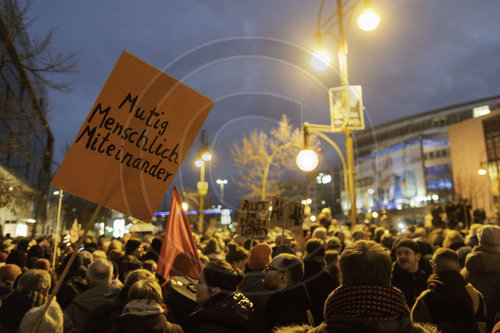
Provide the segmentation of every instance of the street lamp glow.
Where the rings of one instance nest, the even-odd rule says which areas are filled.
[[[208,152],[206,152],[202,154],[201,157],[203,161],[208,162],[210,159],[211,161],[212,155]]]
[[[203,166],[204,162],[204,161],[199,159],[195,161],[195,166],[201,168]]]
[[[371,31],[375,29],[378,25],[380,21],[380,16],[371,8],[369,7],[364,9],[357,22],[360,28],[365,31]]]
[[[378,213],[374,211],[375,212],[371,212],[373,213],[371,214],[374,219],[375,217],[375,219],[379,217],[379,214]]]
[[[331,61],[330,57],[327,52],[320,50],[322,51],[316,51],[311,58],[310,63],[311,65],[315,70],[322,71],[330,67]]]
[[[302,149],[298,154],[296,160],[297,165],[302,171],[306,171],[306,172],[314,170],[317,166],[319,162],[319,160],[318,156],[314,150],[310,149]]]
[[[483,168],[482,168],[478,170],[478,174],[482,176],[487,174],[487,170],[486,170]]]
[[[182,202],[182,203],[181,205],[183,210],[186,211],[188,210],[189,206],[187,202]]]
[[[216,182],[218,184],[224,184],[224,185],[228,183],[228,180],[226,179],[220,180],[222,179],[217,179]]]
[[[312,203],[312,199],[308,198],[307,200],[306,198],[306,203],[310,205]]]

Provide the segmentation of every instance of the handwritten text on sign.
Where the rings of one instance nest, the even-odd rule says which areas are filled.
[[[240,200],[240,207],[238,227],[238,234],[242,237],[257,239],[263,239],[267,236],[267,232],[270,204],[268,201],[250,200]]]
[[[52,182],[52,186],[59,188],[86,199],[148,222],[159,205],[210,110],[213,102],[180,82],[124,51],[120,57],[79,132]]]
[[[289,228],[302,225],[304,212],[304,207],[301,203],[293,201],[283,198],[273,198],[272,203],[272,209],[270,219],[270,224],[274,226]]]

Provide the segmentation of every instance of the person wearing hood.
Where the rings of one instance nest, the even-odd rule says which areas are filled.
[[[197,284],[197,301],[199,305],[197,309],[186,317],[183,322],[183,328],[185,332],[195,333],[200,332],[222,332],[226,333],[235,332],[252,332],[253,304],[241,293],[237,291],[237,287],[242,278],[240,271],[233,268],[226,261],[215,261],[207,264],[200,274],[199,280]]]
[[[474,247],[466,258],[465,265],[462,274],[466,280],[472,284],[475,288],[481,292],[485,300],[487,312],[487,329],[488,333],[499,319],[500,321],[500,226],[484,225],[478,232],[479,245]]]
[[[119,319],[120,325],[120,332],[125,333],[183,333],[182,328],[178,325],[168,322],[164,314],[165,310],[161,305],[163,301],[161,287],[154,279],[144,279],[136,282],[131,286],[128,292],[128,297],[129,301],[125,306]]]
[[[113,266],[108,260],[102,259],[98,259],[89,266],[86,273],[86,279],[89,289],[75,296],[71,304],[64,311],[70,318],[74,325],[77,333],[102,332],[107,331],[109,324],[108,320],[110,313],[114,310],[119,298],[120,289],[111,283],[113,270]]]
[[[444,248],[440,248],[434,254],[432,260],[432,265],[434,273],[429,277],[428,284],[428,289],[423,292],[417,299],[411,313],[413,321],[430,323],[435,324],[442,333],[485,333],[485,319],[486,313],[483,296],[471,284],[466,282],[460,274],[460,265],[458,256],[456,252],[450,249]]]

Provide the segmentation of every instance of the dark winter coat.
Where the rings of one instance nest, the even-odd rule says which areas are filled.
[[[496,314],[500,312],[500,252],[495,251],[493,248],[482,246],[477,246],[472,249],[471,253],[467,256],[465,266],[462,272],[465,279],[473,285],[484,296],[487,312],[487,330],[492,328],[495,324],[494,319]]]
[[[124,333],[181,333],[183,332],[182,328],[178,325],[173,324],[167,321],[164,313],[164,309],[158,304],[149,302],[145,300],[133,300],[125,306],[119,319],[120,327],[119,332]]]
[[[313,257],[313,258],[304,260],[304,268],[305,270],[304,279],[311,302],[311,311],[315,324],[318,325],[324,321],[323,308],[324,310],[324,304],[328,296],[339,284],[324,267],[324,263],[321,257]]]
[[[213,297],[199,309],[187,316],[184,321],[183,327],[185,332],[196,333],[200,332],[222,333],[251,332],[251,322],[253,314],[253,305],[242,293],[236,292],[226,296],[219,294]]]
[[[359,318],[355,319],[339,319],[329,322],[324,322],[317,327],[306,332],[309,333],[439,333],[434,327],[424,327],[419,324],[411,323],[410,318],[408,317],[403,317],[396,320],[380,320],[378,321]]]
[[[429,274],[419,267],[419,269],[414,273],[407,271],[402,269],[397,262],[394,262],[392,272],[391,285],[401,290],[404,295],[409,308],[412,308],[415,302],[417,297],[427,288],[427,281]]]
[[[264,273],[260,271],[254,271],[247,269],[244,273],[244,277],[238,286],[240,291],[252,302],[254,309],[254,314],[252,322],[253,331],[258,332],[264,331],[266,327],[266,322],[265,318],[266,306],[269,298],[270,292],[265,289],[264,277]]]
[[[78,275],[74,275],[66,279],[62,284],[56,296],[58,302],[62,310],[66,309],[72,302],[75,297],[79,294],[83,292],[88,289],[87,285],[85,281],[82,277]]]
[[[119,298],[120,289],[111,284],[102,284],[93,287],[75,297],[70,305],[64,311],[70,318],[74,325],[78,333],[104,332],[108,330],[109,322],[108,322],[110,313],[114,310]]]
[[[448,270],[440,273],[431,275],[428,281],[428,289],[423,292],[418,298],[412,310],[412,320],[418,322],[428,322],[437,325],[438,329],[445,333],[479,333],[479,327],[477,322],[481,322],[481,326],[484,330],[485,318],[485,310],[484,301],[482,295],[463,279],[458,271]]]
[[[296,324],[306,324],[313,325],[313,320],[311,312],[311,306],[310,297],[304,284],[298,284],[291,287],[278,291],[270,296],[266,307],[266,316],[267,326],[270,332],[274,327],[285,326]]]

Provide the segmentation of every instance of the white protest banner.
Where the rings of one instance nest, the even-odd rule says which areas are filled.
[[[272,210],[270,216],[270,224],[273,226],[277,226],[285,229],[300,226],[302,225],[304,212],[304,207],[301,203],[289,200],[285,198],[273,198],[272,203]]]
[[[267,235],[270,203],[268,201],[254,200],[240,200],[240,207],[238,225],[238,233],[241,237],[255,239],[265,239]]]

